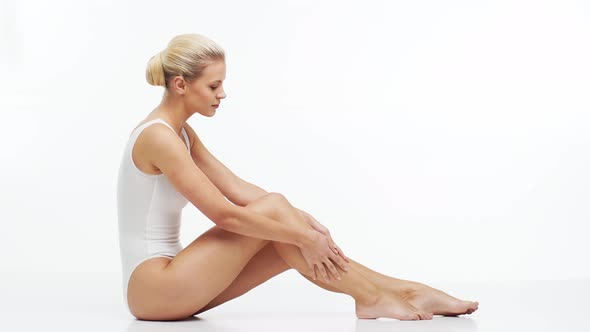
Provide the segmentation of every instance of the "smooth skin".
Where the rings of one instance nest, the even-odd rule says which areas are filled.
[[[202,234],[173,258],[157,257],[144,262],[132,273],[128,289],[128,302],[131,313],[140,320],[180,320],[206,311],[245,293],[286,270],[294,269],[310,281],[327,290],[350,295],[355,301],[355,310],[358,318],[369,319],[384,317],[406,320],[431,319],[436,314],[453,316],[473,313],[478,307],[478,302],[462,301],[443,292],[419,283],[390,277],[374,271],[349,258],[334,241],[329,231],[309,214],[292,206],[286,197],[280,193],[268,192],[238,177],[210,153],[186,121],[195,113],[208,117],[214,116],[218,105],[226,96],[223,86],[225,78],[225,63],[221,60],[211,62],[197,80],[189,80],[179,76],[171,78],[161,103],[139,125],[156,118],[162,118],[174,128],[176,134],[163,124],[155,124],[146,128],[139,136],[132,152],[133,161],[140,170],[149,174],[165,174],[174,187],[216,225]],[[190,155],[181,134],[181,128],[185,128],[190,140]]]

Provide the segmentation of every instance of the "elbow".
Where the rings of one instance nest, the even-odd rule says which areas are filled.
[[[234,232],[235,232],[236,219],[231,217],[222,217],[224,218],[219,218],[216,220],[214,220],[214,223],[220,228],[227,231]]]
[[[217,226],[224,230],[234,232],[236,228],[236,225],[238,220],[236,210],[235,212],[236,206],[231,205],[224,212],[219,214],[214,218],[211,219]]]

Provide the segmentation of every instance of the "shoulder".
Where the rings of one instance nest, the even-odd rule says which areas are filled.
[[[179,154],[186,153],[186,146],[170,128],[164,124],[160,123],[154,123],[145,128],[138,137],[136,145],[140,151],[141,155],[145,156],[148,160],[157,165],[159,160],[169,158]]]
[[[142,130],[137,139],[143,143],[148,142],[154,144],[154,143],[158,144],[167,143],[177,137],[173,131],[169,127],[162,123],[153,123],[148,126]]]

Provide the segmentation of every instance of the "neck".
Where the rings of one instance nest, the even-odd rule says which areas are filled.
[[[181,129],[184,124],[188,119],[191,116],[184,105],[184,104],[180,98],[172,96],[165,92],[161,102],[152,113],[163,119],[173,127],[176,132],[180,135]]]

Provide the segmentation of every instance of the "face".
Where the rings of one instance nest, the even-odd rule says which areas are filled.
[[[187,108],[206,116],[210,117],[214,115],[221,102],[226,96],[223,86],[223,81],[225,80],[226,72],[225,62],[222,60],[218,60],[208,65],[204,70],[201,76],[196,80],[188,83],[185,98]]]

